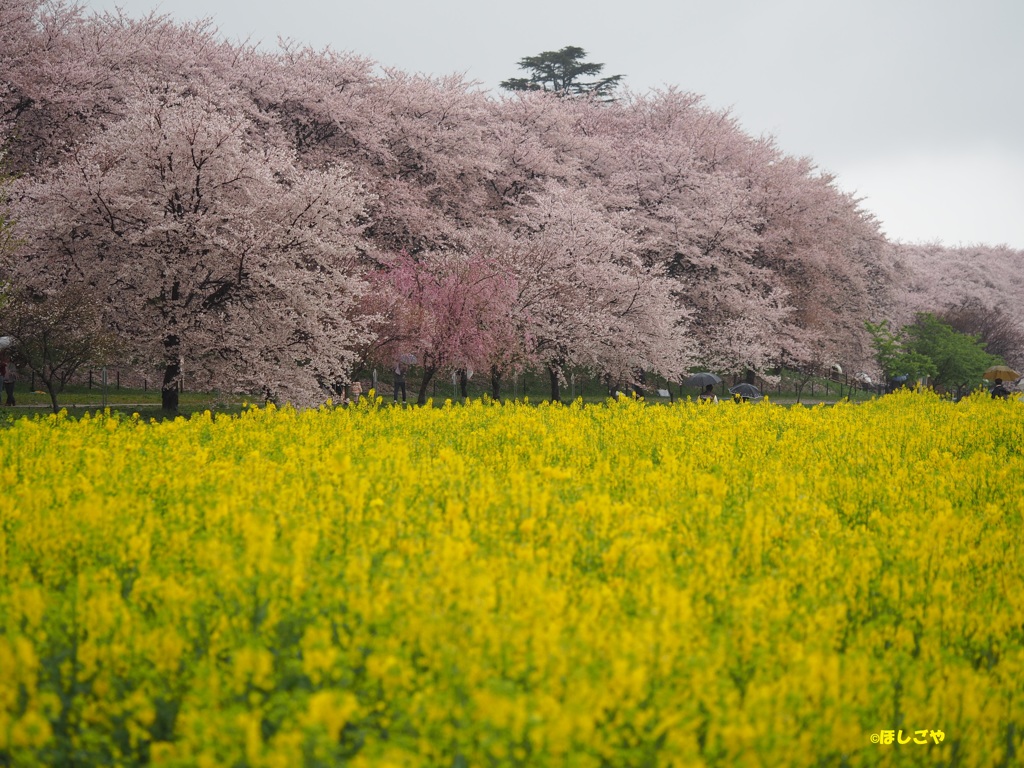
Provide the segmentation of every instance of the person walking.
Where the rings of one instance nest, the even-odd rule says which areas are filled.
[[[395,364],[393,372],[393,377],[394,403],[397,404],[399,390],[401,390],[402,400],[403,405],[405,405],[407,396],[406,391],[406,368],[404,363],[399,359]]]
[[[363,393],[362,384],[360,380],[353,380],[348,386],[347,390],[346,405],[358,405],[361,397]]]
[[[1004,386],[1001,378],[996,378],[994,381],[994,385],[990,391],[991,397],[994,399],[998,398],[1007,399],[1010,393],[1008,389]]]
[[[718,399],[714,392],[714,384],[707,384],[703,392],[698,397],[698,402],[706,402],[717,403]]]
[[[17,375],[16,368],[13,361],[7,361],[3,371],[3,385],[6,396],[5,406],[15,406],[15,384],[17,380]]]

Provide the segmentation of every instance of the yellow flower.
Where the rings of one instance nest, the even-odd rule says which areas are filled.
[[[772,764],[777,765],[870,764],[888,759],[869,735],[898,728],[942,730],[965,766],[999,764],[1024,717],[1024,558],[1019,558],[1024,490],[1024,405],[974,398],[955,404],[909,392],[858,406],[827,408],[652,406],[631,399],[565,407],[481,403],[414,409],[248,408],[237,418],[200,416],[160,423],[103,414],[75,420],[60,416],[12,421],[0,442],[6,502],[0,509],[0,748],[24,765],[74,751],[82,762],[173,765],[418,764]],[[907,746],[896,756],[910,763],[930,759]]]

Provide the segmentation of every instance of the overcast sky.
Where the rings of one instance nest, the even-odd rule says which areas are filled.
[[[521,0],[509,3],[463,0],[84,0],[85,7],[104,12],[118,7],[134,18],[155,10],[183,21],[210,17],[225,38],[276,46],[278,37],[368,56],[382,65],[432,75],[459,73],[496,92],[500,80],[525,74],[515,64],[522,57],[573,45],[586,49],[589,61],[605,63],[604,75],[623,74],[628,88],[639,93],[669,85],[702,94],[711,107],[730,109],[750,135],[772,134],[786,153],[811,157],[821,169],[837,175],[839,187],[858,194],[891,239],[907,242],[940,241],[947,245],[1002,244],[1024,249],[1024,0],[631,0]]]

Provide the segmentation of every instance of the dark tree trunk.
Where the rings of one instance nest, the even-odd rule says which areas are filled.
[[[54,415],[59,412],[58,397],[58,391],[54,382],[52,380],[44,382],[51,400],[51,404]]]
[[[178,353],[179,349],[179,338],[175,335],[169,335],[164,339],[164,344],[167,355],[167,361],[164,374],[161,395],[162,409],[168,412],[177,413],[179,404],[179,383],[181,371],[180,357]]]
[[[422,406],[426,404],[428,386],[432,378],[436,371],[436,368],[432,366],[424,366],[424,372],[420,386],[417,400],[417,404]]]
[[[617,386],[610,372],[606,372],[601,376],[601,380],[607,391],[608,397],[614,398],[616,395]]]
[[[179,400],[178,382],[180,374],[180,363],[174,362],[166,364],[164,375],[163,386],[161,392],[161,397],[162,409],[169,412],[178,412]]]
[[[548,366],[548,371],[550,379],[551,389],[551,402],[560,402],[560,386],[558,370],[553,366]]]
[[[500,400],[500,390],[502,374],[498,367],[496,365],[492,365],[491,372],[491,397],[496,402]]]
[[[460,369],[458,373],[458,377],[461,396],[464,401],[468,396],[468,372],[464,369]]]

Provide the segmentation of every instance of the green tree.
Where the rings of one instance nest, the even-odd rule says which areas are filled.
[[[932,374],[935,383],[949,389],[955,389],[961,392],[976,387],[982,382],[985,368],[1003,362],[1000,358],[985,351],[985,345],[977,336],[956,331],[952,326],[930,313],[918,313],[914,323],[905,327],[906,345],[909,350],[931,360],[936,371]]]
[[[934,384],[961,393],[980,384],[986,367],[1003,362],[999,357],[985,352],[985,345],[977,336],[960,332],[933,314],[925,312],[916,314],[914,322],[894,333],[885,320],[878,323],[865,322],[865,326],[871,336],[876,360],[888,380],[904,375],[910,378],[930,377]]]
[[[552,92],[561,96],[593,96],[607,101],[624,76],[618,75],[587,81],[580,79],[599,76],[605,64],[584,61],[586,50],[575,46],[567,46],[558,51],[546,51],[536,55],[522,58],[518,63],[519,68],[531,72],[529,77],[511,78],[500,83],[501,88],[514,91],[537,90]]]
[[[876,359],[887,381],[905,376],[909,379],[915,379],[927,376],[934,376],[937,368],[930,357],[922,354],[908,346],[905,331],[893,331],[885,319],[876,324],[865,320],[865,328],[871,336]]]
[[[1012,367],[1024,365],[1024,325],[1014,313],[1001,308],[988,307],[976,298],[962,300],[960,305],[949,308],[937,317],[958,332],[975,336],[984,343],[985,351],[1001,358]]]

